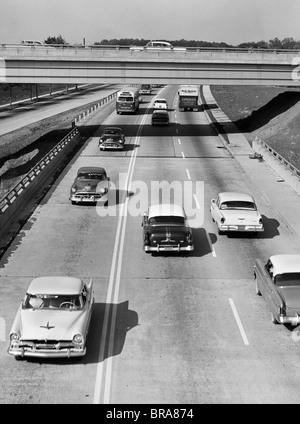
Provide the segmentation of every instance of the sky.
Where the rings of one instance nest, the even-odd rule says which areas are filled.
[[[182,39],[215,42],[224,42],[234,45],[250,41],[268,41],[277,37],[281,39],[291,37],[300,41],[300,27],[299,23],[300,9],[300,0],[145,0],[0,0],[0,43],[19,43],[25,39],[44,41],[50,36],[56,36],[60,35],[69,43],[82,43],[84,39],[87,45],[106,39],[134,38],[160,40],[177,40]]]

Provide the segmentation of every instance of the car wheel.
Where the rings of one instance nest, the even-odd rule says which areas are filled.
[[[224,235],[224,231],[223,231],[219,229],[218,230],[218,234],[220,235]]]
[[[257,277],[256,279],[255,277],[256,289],[256,294],[259,296],[261,296],[261,293],[258,287]]]
[[[278,322],[276,318],[275,318],[273,313],[271,311],[271,320],[273,324],[278,324]]]
[[[74,205],[77,203],[75,201],[71,201],[71,204]]]
[[[24,360],[25,358],[23,356],[19,355],[17,356],[15,356],[15,360],[20,361]]]

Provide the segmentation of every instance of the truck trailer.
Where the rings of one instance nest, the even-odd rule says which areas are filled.
[[[199,86],[195,85],[183,85],[181,86],[180,86],[178,91],[179,101],[179,109],[183,109],[184,111],[188,110],[192,110],[196,109],[199,110],[199,99],[200,91]]]

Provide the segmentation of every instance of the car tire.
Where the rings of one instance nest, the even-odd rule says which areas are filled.
[[[20,361],[22,361],[26,359],[22,356],[20,355],[16,355],[18,356],[15,356],[15,360]]]
[[[273,313],[271,311],[271,320],[273,324],[278,324],[278,322],[276,318],[275,318]]]
[[[218,234],[220,235],[224,235],[225,232],[221,230],[218,228]]]

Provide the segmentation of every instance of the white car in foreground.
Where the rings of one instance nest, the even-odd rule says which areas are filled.
[[[153,109],[159,109],[168,110],[168,104],[166,100],[167,99],[161,98],[156,98],[153,103]]]
[[[225,232],[251,232],[255,233],[264,231],[262,218],[257,208],[254,198],[250,194],[233,192],[221,192],[215,199],[211,199],[210,208],[212,219],[217,225],[219,234],[223,234]]]
[[[10,341],[8,353],[19,359],[25,357],[62,358],[79,357],[84,356],[86,352],[86,342],[92,311],[93,295],[92,280],[87,283],[75,277],[48,276],[50,277],[38,277],[33,279],[15,317],[10,333]]]

